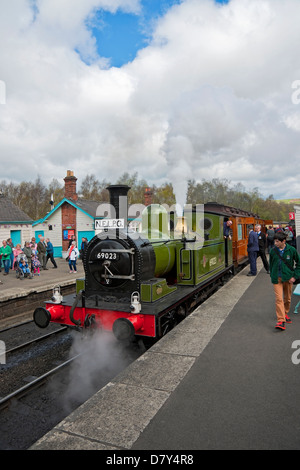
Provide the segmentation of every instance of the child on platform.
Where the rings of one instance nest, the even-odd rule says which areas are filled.
[[[39,260],[36,254],[32,253],[31,258],[31,264],[34,276],[37,272],[38,277],[40,275],[40,271],[41,265]]]

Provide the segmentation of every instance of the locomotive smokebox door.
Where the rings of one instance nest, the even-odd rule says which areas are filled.
[[[122,238],[114,239],[110,239],[110,232],[93,237],[86,250],[84,262],[85,274],[85,289],[86,295],[99,295],[113,291],[113,295],[117,297],[125,293],[130,294],[134,291],[140,291],[141,281],[150,277],[154,277],[155,265],[155,254],[152,245],[147,240],[139,238],[134,239],[128,234],[122,233]]]

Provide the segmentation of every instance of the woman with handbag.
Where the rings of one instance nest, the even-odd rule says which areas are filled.
[[[277,232],[274,237],[274,247],[270,253],[270,274],[274,289],[277,320],[276,329],[285,330],[285,323],[291,323],[292,321],[288,315],[290,307],[291,301],[292,287],[294,283],[297,283],[300,276],[300,257],[296,249],[286,243],[286,236],[284,232]]]

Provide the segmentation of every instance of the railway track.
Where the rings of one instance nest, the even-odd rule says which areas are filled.
[[[13,399],[18,399],[24,396],[29,393],[36,388],[40,386],[44,383],[51,377],[62,370],[64,368],[69,365],[79,357],[82,355],[78,355],[66,361],[60,365],[54,368],[38,377],[33,379],[32,381],[25,385],[12,392],[0,400],[0,411],[10,405]]]
[[[54,325],[55,330],[50,335],[40,334],[41,330],[36,327],[33,322],[26,322],[21,325],[0,331],[0,340],[4,340],[7,344],[7,365],[0,365],[0,450],[22,450],[27,449],[47,432],[100,389],[104,386],[114,377],[142,354],[139,349],[125,348],[116,342],[112,336],[101,338],[96,335],[87,337],[77,332]]]
[[[3,343],[7,345],[5,355],[5,364],[0,365],[0,409],[9,404],[11,399],[23,395],[33,387],[46,380],[48,376],[52,376],[59,367],[50,366],[54,358],[63,364],[68,364],[70,357],[66,361],[65,356],[69,356],[69,350],[72,343],[71,335],[65,327],[57,327],[46,334],[41,334],[35,327],[34,322],[27,322],[12,328],[8,328],[0,332],[0,338]],[[55,351],[57,345],[59,345],[58,351]]]
[[[81,355],[76,355],[59,365],[42,374],[38,377],[32,377],[32,380],[28,383],[18,388],[0,399],[0,410],[1,410],[10,405],[10,404],[13,399],[18,399],[24,396],[31,391],[36,388],[43,384],[48,379],[57,373],[64,368],[70,365],[74,360]],[[6,351],[6,360],[9,361],[12,355],[36,344],[46,340],[48,338],[53,337],[59,334],[64,331],[68,331],[66,327],[62,327],[43,335],[38,336],[23,343],[17,345],[11,348]],[[12,326],[0,331],[0,336],[5,332],[7,333],[12,331],[25,325],[33,325],[33,321],[28,321],[20,324]]]
[[[68,329],[65,327],[63,327],[59,329],[51,332],[44,335],[42,335],[36,338],[16,346],[6,351],[6,355],[8,355],[29,346],[44,340],[62,331],[66,331]]]

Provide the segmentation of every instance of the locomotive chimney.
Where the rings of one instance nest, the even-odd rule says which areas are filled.
[[[110,197],[110,204],[115,208],[116,214],[116,219],[124,219],[124,228],[127,228],[128,222],[128,199],[127,195],[130,187],[126,185],[111,185],[107,187]]]

